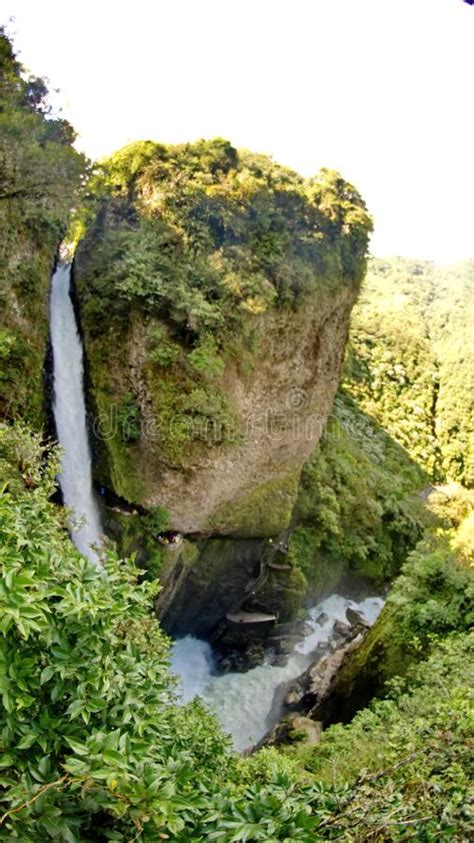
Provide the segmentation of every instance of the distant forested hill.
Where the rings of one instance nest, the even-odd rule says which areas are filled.
[[[372,259],[362,294],[353,316],[350,348],[346,368],[346,386],[366,412],[375,417],[435,479],[452,479],[471,487],[474,483],[474,289],[474,259],[449,267],[440,267],[433,263],[396,258],[389,260]]]

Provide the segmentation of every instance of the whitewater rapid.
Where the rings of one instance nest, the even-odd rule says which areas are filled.
[[[374,623],[384,603],[383,598],[370,597],[358,602],[334,594],[309,610],[307,622],[311,630],[297,646],[285,666],[279,667],[266,663],[245,673],[234,672],[221,675],[212,675],[213,665],[212,650],[207,642],[188,636],[175,642],[172,649],[172,671],[181,681],[181,700],[186,703],[198,695],[215,712],[224,730],[231,735],[235,749],[243,750],[257,743],[280,718],[282,708],[274,704],[274,694],[280,684],[297,678],[313,661],[312,655],[319,644],[327,644],[331,637],[335,620],[346,621],[346,610],[349,606],[362,614],[369,624]],[[321,624],[316,621],[323,612],[327,615],[327,620]]]
[[[70,509],[69,525],[72,538],[78,550],[96,564],[101,564],[97,550],[101,542],[101,526],[99,513],[92,486],[91,457],[86,425],[86,415],[83,379],[83,351],[70,294],[71,264],[59,264],[53,276],[50,303],[50,328],[53,353],[54,397],[53,409],[58,441],[63,451],[59,480],[65,506]]]

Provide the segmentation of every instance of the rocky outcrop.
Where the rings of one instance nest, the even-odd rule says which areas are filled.
[[[327,725],[337,722],[349,722],[357,711],[366,706],[374,697],[381,696],[386,692],[387,682],[397,676],[402,676],[407,670],[413,658],[408,645],[399,634],[396,605],[388,601],[374,624],[361,639],[358,646],[349,646],[331,683],[327,694],[318,696],[311,711],[311,716],[315,716]]]
[[[321,720],[326,704],[331,695],[337,676],[349,654],[358,648],[362,642],[362,634],[358,633],[351,641],[339,645],[335,651],[324,656],[311,665],[307,670],[289,689],[284,700],[285,709],[305,713],[314,720]]]
[[[103,181],[97,178],[98,213],[77,250],[73,274],[81,309],[89,376],[89,399],[95,420],[95,471],[97,480],[120,496],[147,509],[163,506],[170,514],[171,528],[183,533],[254,538],[275,535],[290,525],[301,469],[321,437],[333,403],[346,342],[349,319],[365,269],[365,256],[371,223],[360,195],[336,173],[325,170],[308,181],[265,158],[236,150],[222,138],[174,147],[144,141],[122,149],[103,166]]]
[[[275,747],[291,745],[295,743],[311,746],[315,746],[320,742],[322,733],[322,724],[299,714],[294,713],[286,716],[272,729],[252,748],[251,753],[255,752],[264,747]]]
[[[254,327],[259,336],[259,350],[250,370],[243,369],[239,360],[229,360],[223,373],[214,383],[231,407],[233,432],[226,442],[219,441],[209,421],[207,443],[182,443],[178,459],[171,459],[161,450],[157,419],[169,390],[176,390],[179,370],[156,383],[156,372],[147,358],[147,335],[151,326],[134,312],[118,338],[105,329],[101,338],[92,339],[88,333],[87,319],[83,319],[90,385],[90,399],[95,412],[95,470],[98,481],[111,487],[117,494],[148,509],[158,505],[169,510],[172,528],[184,533],[254,537],[273,536],[289,525],[296,497],[301,469],[322,435],[336,392],[355,292],[351,287],[324,298],[317,297],[294,310],[273,311],[254,318]],[[126,396],[133,395],[141,428],[136,442],[121,442],[120,415]],[[74,270],[80,293],[82,265],[80,249]],[[168,423],[179,425],[179,395],[175,395],[176,415]]]
[[[97,211],[76,251],[73,276],[84,334],[89,408],[93,419],[95,480],[125,501],[152,514],[167,512],[169,529],[180,532],[197,551],[189,562],[177,551],[159,570],[163,587],[156,604],[158,615],[171,635],[218,636],[223,651],[247,652],[250,626],[253,640],[267,637],[272,622],[292,620],[306,591],[300,567],[282,562],[261,575],[264,542],[290,528],[302,470],[324,432],[338,384],[351,311],[364,274],[370,219],[360,195],[336,173],[326,170],[307,180],[264,157],[235,149],[226,141],[218,139],[175,147],[140,141],[111,156],[94,183]],[[246,623],[228,621],[240,600]],[[247,623],[249,614],[266,617],[255,629]],[[246,661],[261,657],[252,652]]]
[[[275,544],[265,539],[236,539],[222,537],[194,543],[186,542],[181,552],[168,552],[160,577],[163,587],[156,601],[156,611],[165,629],[176,638],[189,633],[204,638],[213,638],[213,643],[222,655],[244,653],[252,642],[265,640],[271,634],[277,620],[283,623],[293,618],[304,597],[304,581],[299,571],[274,561],[284,555]],[[240,612],[248,613],[247,622],[233,621],[231,617]],[[251,614],[269,616],[269,623],[254,622]],[[196,549],[193,558],[187,548],[192,546]]]
[[[302,740],[310,744],[318,742],[322,730],[328,723],[338,719],[338,705],[340,698],[337,692],[345,668],[359,651],[369,629],[369,625],[358,612],[348,607],[346,614],[347,623],[338,620],[334,623],[331,638],[328,644],[319,644],[312,656],[312,661],[304,673],[295,680],[281,685],[276,689],[273,701],[272,710],[280,719],[276,726],[269,731],[254,749],[263,747],[290,744]],[[325,622],[326,617],[321,616],[321,622]]]

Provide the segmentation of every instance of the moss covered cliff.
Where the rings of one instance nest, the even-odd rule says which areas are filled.
[[[336,391],[351,311],[364,271],[370,220],[359,194],[337,174],[326,170],[314,179],[305,179],[262,156],[235,150],[228,142],[219,139],[174,147],[146,142],[127,147],[105,162],[91,182],[90,204],[84,216],[85,234],[79,245],[74,268],[89,367],[91,404],[95,417],[97,478],[123,497],[148,508],[159,504],[169,510],[173,527],[184,532],[246,536],[269,536],[288,526],[296,496],[300,471],[321,435]]]
[[[84,166],[84,159],[70,147],[75,135],[68,123],[60,119],[52,119],[47,104],[47,88],[41,79],[27,77],[15,58],[10,41],[0,27],[0,355],[0,416],[11,419],[21,416],[39,428],[43,417],[43,389],[42,374],[48,336],[48,293],[51,274],[59,244],[66,228],[70,209],[76,196]]]
[[[338,675],[331,697],[318,714],[326,723],[349,719],[375,696],[386,696],[390,691],[390,680],[411,673],[417,663],[428,657],[448,634],[469,630],[474,618],[474,493],[453,484],[431,492],[428,504],[433,519],[420,541],[407,557],[390,593],[385,607],[359,649],[349,656]]]

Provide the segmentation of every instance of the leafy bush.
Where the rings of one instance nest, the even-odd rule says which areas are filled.
[[[186,816],[198,810],[199,798],[189,777],[192,769],[198,770],[203,785],[230,764],[223,756],[228,743],[199,703],[187,708],[173,707],[174,689],[168,671],[168,643],[151,613],[157,583],[137,583],[134,566],[107,555],[104,572],[90,566],[73,548],[48,501],[56,465],[40,467],[41,449],[37,439],[30,442],[37,487],[33,490],[4,491],[0,498],[0,562],[2,570],[0,640],[1,683],[2,793],[4,832],[19,839],[115,839],[137,833],[148,823],[157,832],[176,834],[186,823]],[[9,455],[18,435],[9,431],[1,436]],[[24,449],[27,434],[19,433],[18,448]]]
[[[148,511],[146,515],[142,517],[142,522],[147,530],[156,535],[168,530],[170,527],[170,514],[164,507],[156,506],[152,506]]]
[[[396,608],[398,635],[408,644],[424,652],[432,644],[433,636],[447,635],[450,631],[468,629],[474,619],[474,580],[471,567],[474,562],[474,523],[472,517],[474,510],[474,494],[467,499],[462,491],[463,503],[469,507],[468,513],[454,526],[432,528],[408,557],[406,562],[390,596],[390,601]],[[432,503],[434,509],[445,516],[447,511],[456,512],[458,505],[456,501],[451,505],[451,499],[441,502],[436,494]],[[460,542],[463,553],[458,552]]]
[[[148,332],[148,336],[151,347],[148,355],[151,362],[160,367],[168,367],[172,365],[179,359],[181,352],[181,348],[179,344],[169,339],[163,327],[156,325]]]
[[[188,356],[188,359],[194,369],[210,377],[217,377],[223,373],[224,369],[224,363],[220,355],[217,343],[215,339],[212,335],[205,335],[199,342]]]

